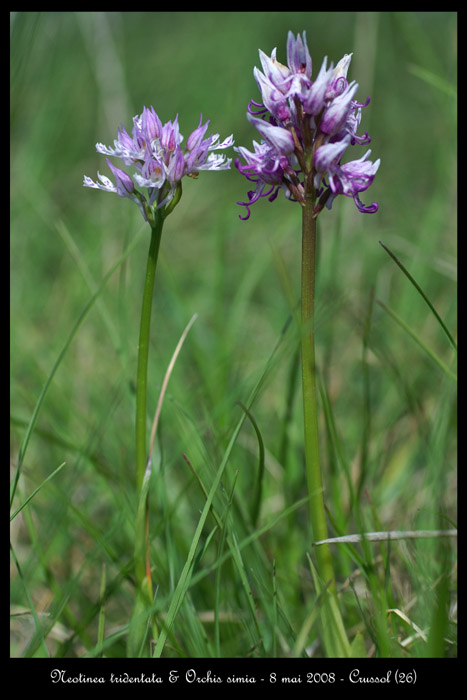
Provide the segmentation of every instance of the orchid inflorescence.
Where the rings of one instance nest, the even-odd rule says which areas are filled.
[[[263,72],[255,68],[254,75],[261,93],[262,102],[249,101],[247,117],[262,137],[260,142],[253,141],[253,151],[240,147],[235,148],[245,162],[236,159],[235,164],[240,173],[256,185],[254,190],[248,192],[248,202],[237,202],[246,208],[247,214],[240,219],[249,219],[251,205],[264,196],[273,202],[282,188],[288,199],[304,204],[310,195],[316,203],[313,212],[315,216],[326,206],[330,209],[337,195],[342,194],[353,198],[360,212],[371,213],[378,211],[377,202],[365,207],[358,195],[371,185],[381,161],[368,161],[369,149],[362,158],[342,164],[341,159],[350,145],[370,143],[368,133],[357,135],[362,109],[370,102],[360,103],[354,99],[359,84],[347,81],[347,74],[352,54],[344,56],[334,69],[332,62],[328,69],[326,56],[316,79],[312,81],[312,61],[307,45],[305,32],[296,38],[289,30],[287,44],[287,67],[277,61],[275,48],[270,57],[260,50],[259,54]]]
[[[234,144],[232,135],[219,144],[219,134],[204,138],[210,121],[202,125],[202,114],[198,126],[190,135],[182,149],[183,136],[179,133],[178,114],[174,121],[170,121],[163,125],[153,107],[149,109],[144,107],[141,115],[134,116],[131,137],[122,125],[118,130],[118,135],[113,148],[100,143],[96,144],[96,150],[103,155],[120,158],[126,166],[134,166],[136,170],[132,177],[116,166],[107,158],[107,163],[115,178],[115,184],[106,176],[98,173],[99,182],[94,182],[90,177],[84,176],[84,186],[116,193],[122,197],[128,197],[138,205],[146,221],[152,223],[155,210],[167,207],[166,212],[178,201],[176,195],[181,189],[181,180],[185,175],[195,177],[200,171],[209,170],[213,171],[229,169],[232,160],[213,151],[225,149]],[[134,184],[147,191],[147,195],[143,195]]]

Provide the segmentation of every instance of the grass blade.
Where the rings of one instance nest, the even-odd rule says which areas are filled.
[[[405,322],[391,309],[383,302],[379,299],[376,299],[377,303],[413,338],[417,343],[438,365],[449,377],[455,381],[457,381],[457,377],[435,353],[424,343],[420,339]]]
[[[19,513],[34,497],[49,480],[50,480],[65,466],[66,462],[64,462],[48,476],[33,492],[23,503],[10,517],[10,523]]]
[[[441,326],[447,337],[453,349],[457,352],[457,346],[451,334],[431,302],[420,286],[415,280],[402,263],[388,247],[380,241],[378,242],[396,263],[403,272],[425,301]]]
[[[263,480],[265,464],[265,451],[263,439],[255,418],[242,402],[238,402],[238,405],[244,410],[254,429],[258,440],[259,454],[259,458],[258,473],[256,483],[256,487],[251,510],[251,516],[253,525],[256,526],[258,519],[261,503]]]
[[[156,409],[151,432],[149,447],[149,459],[151,459],[158,424],[166,390],[176,361],[183,344],[190,329],[198,315],[195,313],[185,328],[178,342],[168,366],[163,381]]]

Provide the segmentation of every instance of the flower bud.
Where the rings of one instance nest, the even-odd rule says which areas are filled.
[[[176,146],[181,142],[178,123],[178,114],[173,123],[170,121],[165,124],[162,128],[160,139],[161,147],[167,151],[174,151]]]
[[[177,144],[175,151],[172,155],[167,171],[167,176],[170,183],[175,183],[181,180],[184,174],[185,166],[185,159],[181,148]]]
[[[152,141],[155,139],[160,137],[162,130],[162,125],[158,116],[152,106],[151,109],[144,107],[141,119],[142,123],[142,131],[148,141]]]
[[[297,73],[304,73],[308,79],[311,79],[312,69],[312,60],[308,48],[306,40],[306,32],[304,31],[302,35],[303,39],[298,34],[296,39],[291,31],[289,31],[287,41],[287,57],[288,65],[292,72]]]

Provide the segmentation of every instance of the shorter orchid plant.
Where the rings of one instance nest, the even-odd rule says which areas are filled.
[[[149,515],[147,498],[149,478],[151,471],[151,458],[146,439],[147,407],[147,383],[150,323],[155,276],[164,219],[174,210],[182,195],[182,180],[185,175],[195,179],[199,172],[230,169],[232,159],[215,152],[233,146],[232,135],[221,143],[217,134],[206,137],[209,121],[202,123],[202,114],[198,126],[189,136],[184,147],[177,117],[163,125],[152,105],[133,119],[131,137],[122,125],[119,129],[113,147],[96,144],[97,153],[107,156],[106,161],[115,179],[115,184],[106,176],[98,173],[98,183],[85,175],[83,186],[114,193],[135,202],[151,228],[151,239],[147,263],[141,312],[136,390],[136,481],[139,500],[135,524],[135,562],[136,596],[133,614],[128,633],[128,656],[140,655],[146,646],[149,618],[151,622],[153,642],[157,640],[158,632],[154,618],[150,612],[153,601],[153,592],[149,554]],[[132,176],[112,163],[108,157],[121,159],[124,165],[136,169]]]
[[[347,74],[352,54],[344,55],[335,68],[324,59],[317,77],[312,81],[312,62],[306,41],[306,33],[296,38],[289,31],[287,43],[287,67],[277,60],[275,48],[270,57],[260,50],[259,55],[263,72],[254,67],[254,76],[261,93],[262,103],[250,100],[247,117],[260,134],[261,142],[253,141],[253,151],[240,147],[235,149],[246,163],[236,159],[235,166],[247,179],[255,184],[255,189],[248,192],[248,201],[238,203],[246,207],[245,219],[250,218],[250,206],[265,196],[272,202],[282,188],[288,199],[304,204],[311,192],[315,201],[312,214],[317,215],[325,205],[330,209],[335,198],[340,194],[352,197],[359,211],[372,214],[379,208],[376,203],[365,206],[358,196],[371,185],[380,164],[379,159],[373,163],[367,159],[370,154],[370,149],[359,159],[342,164],[341,160],[350,146],[370,143],[369,134],[357,135],[363,109],[370,102],[360,103],[354,99],[359,84],[347,81]]]

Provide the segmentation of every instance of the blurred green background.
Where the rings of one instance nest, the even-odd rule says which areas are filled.
[[[393,309],[448,366],[453,356],[439,325],[417,292],[377,241],[387,244],[414,276],[454,335],[456,327],[457,126],[456,122],[457,16],[451,12],[396,13],[186,12],[15,12],[11,14],[11,168],[10,241],[12,466],[40,393],[77,318],[110,267],[136,235],[140,241],[112,277],[73,340],[47,392],[25,457],[19,494],[24,498],[64,460],[68,464],[12,526],[12,540],[35,604],[42,610],[54,604],[57,582],[74,582],[76,614],[97,596],[101,561],[119,551],[130,560],[133,468],[134,379],[142,287],[149,235],[136,206],[116,196],[82,187],[83,175],[110,174],[95,142],[112,145],[120,123],[130,130],[133,116],[152,104],[163,123],[177,115],[185,139],[198,125],[200,112],[222,139],[233,133],[237,145],[250,146],[256,135],[245,116],[249,99],[260,99],[253,73],[260,49],[286,63],[286,31],[306,32],[315,76],[325,56],[335,63],[346,53],[354,52],[348,78],[359,82],[358,100],[372,99],[363,113],[361,128],[372,136],[372,159],[381,158],[380,171],[361,201],[380,203],[376,215],[360,215],[351,200],[341,197],[319,217],[317,355],[348,464],[356,471],[361,458],[365,394],[362,379],[362,341],[371,291]],[[260,200],[246,223],[238,219],[248,182],[234,169],[185,180],[182,200],[165,225],[156,282],[149,375],[150,412],[155,409],[163,376],[181,333],[194,313],[199,314],[175,367],[163,413],[159,451],[167,478],[167,502],[194,528],[203,500],[181,455],[184,451],[197,466],[215,467],[248,393],[263,369],[299,295],[301,211],[281,195],[273,204]],[[364,487],[384,529],[408,529],[429,524],[439,509],[455,518],[455,415],[450,379],[376,303],[372,313],[368,360],[372,425],[364,450],[369,464]],[[262,515],[275,514],[306,493],[301,463],[300,400],[290,402],[296,342],[287,341],[253,410],[266,444],[268,475]],[[248,489],[257,461],[257,443],[250,425],[243,432],[232,469],[239,468],[238,489]],[[19,611],[27,604],[19,583],[12,587],[12,601]],[[287,490],[283,492],[284,438],[289,443]],[[12,653],[21,654],[27,646],[20,630]],[[276,547],[294,548],[278,536]],[[367,146],[355,148],[355,159],[363,155]],[[335,497],[346,501],[345,486]]]

